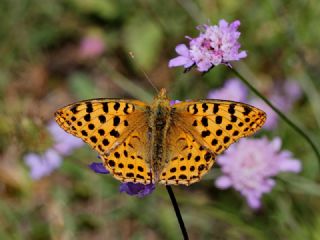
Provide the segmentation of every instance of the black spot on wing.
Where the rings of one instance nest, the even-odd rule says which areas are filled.
[[[253,110],[248,106],[244,106],[244,110],[243,114],[246,116]]]
[[[110,131],[110,135],[117,138],[120,136],[119,132],[117,130],[113,129],[114,130]]]
[[[88,122],[91,120],[91,117],[89,113],[84,116],[84,120]]]
[[[193,107],[194,112],[192,113],[194,114],[198,113],[198,109],[196,104],[194,104]]]
[[[202,104],[203,112],[206,112],[208,109],[208,105],[205,103]]]
[[[228,110],[228,111],[230,114],[234,114],[235,112],[235,104],[230,104]]]
[[[116,102],[114,105],[114,110],[117,111],[120,107],[120,103]]]
[[[203,126],[207,127],[208,125],[208,118],[204,116],[203,118],[202,116],[201,122]],[[195,121],[196,121],[196,120],[195,119]]]
[[[77,109],[79,105],[80,104],[74,104],[70,109],[70,111],[74,114],[78,113],[79,111]]]
[[[89,113],[93,112],[93,108],[92,103],[88,102],[86,104],[86,112]]]
[[[127,102],[124,109],[124,113],[127,114],[128,114],[129,104]]]
[[[109,109],[108,108],[108,103],[106,102],[104,102],[102,103],[103,107],[103,111],[106,113],[108,113]]]
[[[120,122],[120,117],[116,116],[113,118],[113,126],[118,126]]]
[[[100,115],[98,118],[100,122],[101,123],[105,123],[106,121],[106,117],[104,115]]]
[[[213,109],[213,113],[217,114],[216,113],[219,111],[219,106],[220,104],[215,103]]]
[[[218,124],[221,124],[222,122],[222,116],[216,116],[215,122]]]
[[[201,135],[203,136],[201,137],[206,137],[210,135],[211,132],[208,130],[204,130],[206,131],[202,131]]]

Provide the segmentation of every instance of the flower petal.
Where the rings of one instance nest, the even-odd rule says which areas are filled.
[[[139,183],[134,183],[130,182],[128,183],[122,183],[120,186],[120,192],[125,192],[130,195],[135,196],[142,197],[146,196],[150,194],[154,191],[155,187],[155,184],[150,184],[146,185]]]
[[[185,44],[180,44],[176,46],[175,51],[180,55],[188,58],[189,56],[189,50]]]
[[[280,171],[295,172],[297,173],[301,171],[302,165],[301,167],[301,162],[297,160],[284,160],[279,162],[279,167]]]
[[[99,162],[94,162],[89,165],[88,166],[90,169],[97,173],[102,174],[109,174],[109,171],[104,167],[103,163]]]
[[[208,26],[210,25],[202,25],[197,27],[201,34],[194,38],[186,37],[189,41],[189,48],[184,44],[178,45],[175,50],[180,56],[169,61],[169,67],[183,66],[188,68],[194,64],[197,66],[197,70],[201,72],[208,72],[212,67],[220,64],[224,64],[230,66],[230,61],[237,61],[247,56],[246,52],[244,51],[239,52],[240,44],[238,41],[240,34],[237,30],[240,24],[239,19],[229,24],[228,22],[222,19],[220,20],[218,25]]]
[[[193,61],[186,57],[182,56],[177,56],[179,57],[174,58],[169,61],[169,65],[167,66],[171,67],[184,66],[190,67],[193,63]]]
[[[248,205],[253,209],[257,209],[261,207],[261,205],[260,198],[259,198],[255,196],[251,195],[246,198],[247,200]]]
[[[232,186],[232,182],[230,178],[226,176],[220,176],[222,177],[218,177],[215,182],[216,187],[220,188],[221,189],[226,189]]]

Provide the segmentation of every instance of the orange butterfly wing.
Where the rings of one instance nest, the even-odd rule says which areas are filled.
[[[266,119],[266,114],[261,110],[249,105],[237,102],[217,100],[202,100],[198,101],[182,102],[172,106],[173,110],[172,120],[173,122],[169,129],[168,140],[168,145],[170,149],[169,160],[167,165],[160,175],[160,182],[166,184],[190,184],[199,181],[204,174],[212,167],[216,155],[221,153],[240,138],[251,135],[261,128]]]
[[[106,169],[118,179],[125,182],[138,182],[146,184],[151,183],[151,177],[150,168],[147,162],[147,150],[149,147],[147,139],[148,121],[146,114],[146,104],[142,102],[135,100],[105,99],[93,99],[74,103],[60,109],[55,113],[57,123],[66,131],[86,142],[99,153]]]

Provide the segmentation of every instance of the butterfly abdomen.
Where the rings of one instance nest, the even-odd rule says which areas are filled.
[[[168,129],[170,125],[171,119],[171,109],[169,105],[169,100],[165,99],[156,99],[152,105],[152,109],[150,118],[150,122],[149,124],[151,128],[151,147],[149,156],[151,157],[150,161],[152,170],[154,175],[155,181],[156,182],[158,181],[160,172],[161,172],[165,165],[167,160],[168,151],[167,146],[167,135]]]

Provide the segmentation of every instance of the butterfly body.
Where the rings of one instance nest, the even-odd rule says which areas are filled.
[[[167,137],[167,133],[171,123],[171,113],[172,109],[170,106],[170,102],[168,98],[164,89],[162,89],[159,94],[155,99],[151,106],[151,110],[149,120],[150,118],[149,125],[149,131],[148,136],[150,136],[150,148],[149,161],[151,164],[153,170],[154,176],[155,181],[157,182],[159,178],[159,175],[168,160]]]
[[[266,117],[264,112],[250,105],[235,102],[219,100],[200,100],[183,102],[170,106],[170,101],[166,94],[166,90],[162,89],[150,105],[137,100],[115,99],[95,99],[78,102],[59,109],[56,113],[56,121],[66,131],[82,139],[98,152],[107,170],[117,179],[123,182],[134,182],[146,184],[153,183],[189,185],[200,180],[204,174],[208,172],[214,163],[216,156],[224,151],[228,146],[242,137],[249,136],[259,129],[265,123]]]

